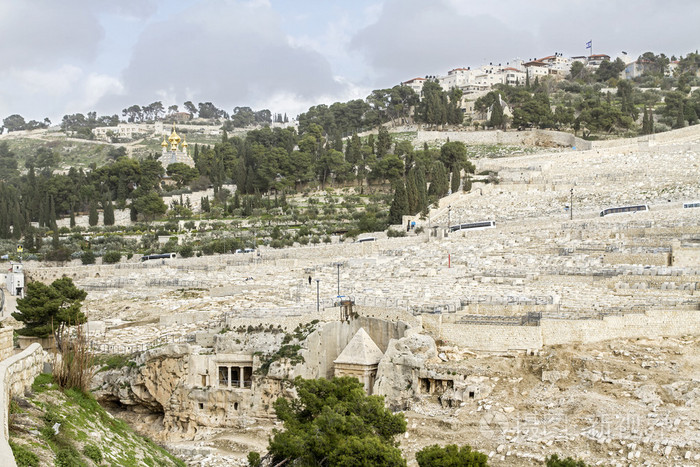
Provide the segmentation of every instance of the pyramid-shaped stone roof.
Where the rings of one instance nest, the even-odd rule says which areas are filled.
[[[383,353],[372,339],[363,328],[360,328],[345,348],[333,363],[339,364],[376,365],[382,359]]]

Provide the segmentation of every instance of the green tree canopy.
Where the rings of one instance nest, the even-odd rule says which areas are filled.
[[[330,465],[387,466],[406,466],[393,438],[406,430],[406,422],[402,414],[393,414],[385,408],[383,397],[366,395],[360,382],[352,377],[306,380],[299,377],[293,383],[299,397],[292,401],[280,397],[274,404],[276,415],[284,423],[284,431],[275,431],[268,447],[274,465],[285,462],[289,465],[306,466]]]
[[[19,335],[38,337],[48,337],[53,331],[58,337],[65,327],[86,322],[86,316],[81,312],[82,301],[88,296],[85,291],[76,287],[71,278],[56,279],[50,286],[36,281],[28,283],[25,297],[17,300],[17,307],[19,311],[12,314],[15,319],[23,323],[25,327],[17,331]]]

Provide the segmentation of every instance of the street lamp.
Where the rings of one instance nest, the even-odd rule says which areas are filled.
[[[319,289],[320,279],[316,279],[317,287],[317,313],[321,312],[320,311],[320,294]]]

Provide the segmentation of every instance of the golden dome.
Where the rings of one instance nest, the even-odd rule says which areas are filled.
[[[172,132],[169,138],[168,139],[172,144],[173,142],[179,144],[179,143],[181,140],[181,139],[175,130],[175,126],[173,123],[173,127]]]
[[[168,146],[168,142],[167,144],[166,140],[164,135],[163,140],[161,144],[161,148],[162,147],[164,148]]]
[[[183,140],[182,145],[183,149],[187,147],[188,145],[188,143],[186,141],[186,137],[183,137]]]

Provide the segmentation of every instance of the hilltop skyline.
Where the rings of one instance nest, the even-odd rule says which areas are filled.
[[[377,0],[326,2],[240,1],[178,0],[173,2],[128,0],[117,4],[79,0],[58,3],[45,1],[0,4],[0,103],[0,119],[14,113],[39,121],[47,115],[56,124],[64,114],[95,110],[102,114],[118,113],[127,106],[160,100],[165,105],[210,101],[230,112],[234,106],[265,108],[294,116],[316,104],[366,97],[372,89],[389,87],[416,76],[445,74],[450,68],[560,53],[567,55],[586,55],[585,43],[592,39],[594,53],[619,54],[623,49],[633,58],[647,50],[679,56],[698,49],[690,31],[700,18],[700,5],[688,0],[631,2],[576,1],[563,3],[540,0],[524,5],[514,0],[492,3],[451,0],[432,2]]]

